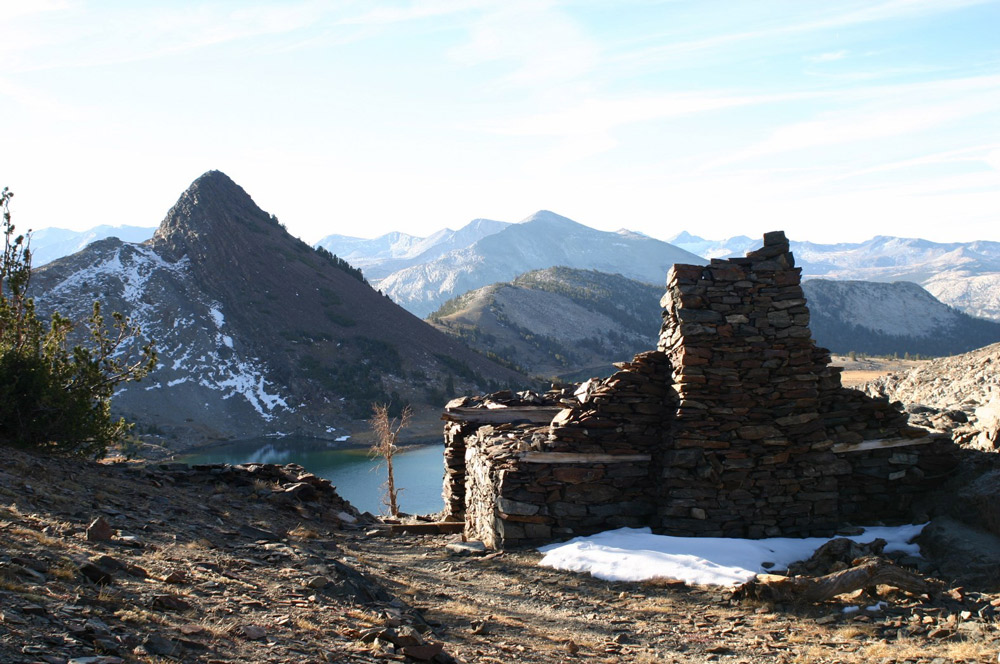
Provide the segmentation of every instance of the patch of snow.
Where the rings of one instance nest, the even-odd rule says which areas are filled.
[[[208,313],[213,320],[217,328],[221,329],[224,324],[225,318],[218,306],[217,305],[210,308]]]
[[[189,359],[190,355],[190,352],[185,352],[184,354],[174,358],[172,365],[172,370],[185,370],[185,361]]]
[[[221,335],[221,339],[223,344],[229,348],[233,348],[233,340],[231,336],[225,335]]]
[[[261,370],[249,361],[234,360],[219,364],[219,373],[224,374],[215,380],[209,380],[203,377],[199,383],[203,386],[228,392],[222,399],[227,399],[238,394],[244,397],[266,421],[272,420],[275,416],[270,412],[279,406],[285,409],[291,410],[286,401],[280,395],[269,393],[266,381]]]
[[[698,585],[735,586],[771,569],[783,569],[794,562],[808,559],[815,550],[833,538],[773,538],[757,540],[726,538],[701,538],[652,535],[649,528],[622,528],[539,548],[545,555],[538,564],[566,571],[587,572],[598,578],[610,581],[642,581],[657,578],[671,578]],[[895,527],[867,527],[863,534],[849,539],[864,543],[881,537],[887,541],[885,552],[899,551],[919,555],[919,546],[910,543],[921,531],[926,524]],[[768,569],[763,566],[764,562],[773,563]]]
[[[845,614],[849,614],[857,612],[861,609],[857,606],[845,606],[842,611]]]
[[[351,435],[344,435],[337,437],[334,442],[344,442],[350,439]]]

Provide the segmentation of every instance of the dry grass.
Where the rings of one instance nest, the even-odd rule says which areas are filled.
[[[57,539],[51,537],[39,531],[32,529],[19,526],[16,526],[9,529],[9,532],[16,537],[30,538],[35,540],[40,544],[47,547],[61,547],[62,543]]]
[[[70,559],[63,559],[49,569],[49,573],[55,578],[64,581],[73,581],[76,577],[77,567]]]
[[[27,591],[27,587],[20,582],[10,570],[6,569],[0,569],[0,590],[12,592],[20,594]]]
[[[253,485],[255,492],[267,494],[281,485],[275,481],[269,481],[258,478],[253,480]]]
[[[288,531],[288,535],[294,539],[303,540],[308,540],[317,539],[320,537],[320,533],[313,529],[300,524]]]
[[[314,632],[322,631],[322,627],[311,621],[303,617],[295,617],[292,622],[297,628],[303,631]]]
[[[862,638],[869,638],[875,635],[876,631],[874,627],[870,625],[858,624],[860,625],[851,625],[840,627],[835,631],[835,635],[840,638],[846,640],[852,640]]]
[[[370,626],[384,625],[385,619],[375,614],[357,609],[349,608],[344,613],[344,615],[365,625]]]
[[[926,638],[904,637],[890,643],[880,642],[865,645],[857,652],[871,658],[892,657],[898,659],[936,657],[943,657],[952,661],[996,661],[997,652],[989,652],[981,642],[969,640],[946,641],[929,644]]]
[[[114,612],[114,615],[123,621],[138,624],[157,624],[162,625],[169,624],[167,620],[159,614],[145,610],[139,607],[132,607],[125,609],[120,609]]]

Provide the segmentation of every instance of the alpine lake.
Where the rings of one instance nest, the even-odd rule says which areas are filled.
[[[383,505],[384,485],[387,475],[384,459],[371,457],[367,448],[344,448],[342,443],[294,437],[262,438],[212,445],[176,457],[176,461],[189,464],[250,463],[298,464],[317,476],[330,480],[339,494],[362,512],[376,514],[388,512]],[[443,444],[422,444],[408,445],[404,442],[392,459],[400,511],[411,514],[432,514],[443,510],[442,485],[444,475]]]

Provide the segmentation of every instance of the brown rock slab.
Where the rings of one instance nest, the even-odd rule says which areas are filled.
[[[89,541],[111,541],[116,531],[110,525],[104,517],[98,517],[89,524],[86,530],[86,539]]]
[[[430,661],[443,652],[443,643],[434,642],[429,644],[421,645],[405,646],[401,649],[403,654],[414,659],[421,661]]]

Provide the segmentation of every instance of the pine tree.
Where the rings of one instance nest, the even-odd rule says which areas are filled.
[[[112,420],[110,399],[117,384],[142,379],[156,364],[156,354],[151,341],[139,349],[140,329],[119,313],[114,313],[112,328],[106,329],[99,302],[95,302],[87,326],[91,343],[70,347],[68,339],[74,327],[73,322],[57,313],[53,314],[47,327],[37,314],[33,299],[27,295],[31,277],[30,236],[16,235],[9,209],[11,194],[5,187],[0,195],[3,218],[4,251],[0,263],[0,444],[30,448],[51,453],[102,456],[109,446],[123,442],[132,426],[122,419]]]

